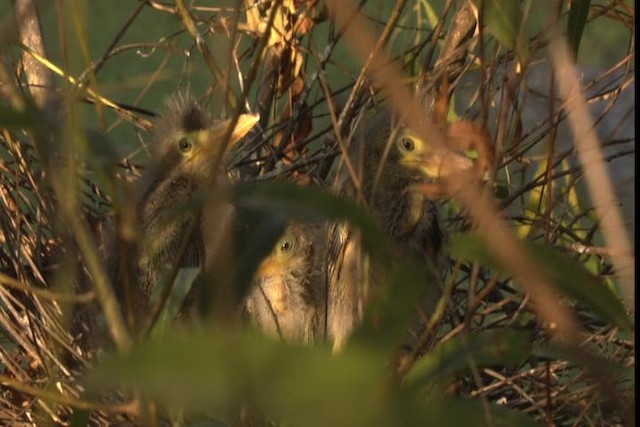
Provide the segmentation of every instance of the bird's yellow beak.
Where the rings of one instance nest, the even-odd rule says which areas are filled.
[[[217,121],[209,128],[198,132],[198,140],[200,141],[201,145],[213,151],[217,151],[231,123],[231,119]],[[258,121],[260,117],[258,114],[241,114],[233,130],[230,135],[226,149],[230,148],[245,136],[253,127]]]
[[[427,178],[435,180],[448,177],[458,172],[473,168],[473,163],[472,159],[457,151],[446,149],[439,149],[437,150],[432,150],[420,156],[419,167],[422,172]]]
[[[230,137],[229,146],[231,146],[238,142],[242,138],[248,133],[259,120],[260,118],[259,114],[241,114]],[[230,125],[231,119],[225,121],[225,129]]]
[[[424,141],[410,129],[404,129],[401,138],[411,140],[414,145],[414,149],[410,151],[403,151],[400,162],[407,167],[420,172],[428,180],[435,180],[448,177],[455,173],[470,169],[474,166],[473,160],[460,151],[446,147],[440,148],[436,148]]]

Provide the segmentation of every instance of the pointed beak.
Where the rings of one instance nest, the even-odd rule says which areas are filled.
[[[257,268],[255,276],[259,278],[272,277],[282,274],[285,267],[280,260],[267,256],[261,263]]]
[[[238,120],[229,138],[228,148],[234,145],[248,133],[258,121],[260,117],[258,114],[241,114],[238,118]],[[222,139],[227,131],[231,123],[231,119],[226,119],[218,122],[211,128],[211,132],[220,139]]]
[[[230,119],[216,121],[210,128],[200,131],[199,137],[203,143],[204,146],[213,151],[217,152],[232,120]],[[230,135],[228,144],[226,148],[227,150],[241,140],[253,127],[258,121],[260,117],[258,114],[243,114],[238,117],[238,120],[233,130]]]
[[[433,150],[420,157],[419,166],[420,170],[427,178],[435,180],[448,177],[458,172],[461,172],[472,168],[474,164],[473,161],[462,153],[452,150]]]
[[[239,116],[239,117],[235,127],[230,137],[230,146],[236,143],[247,134],[260,119],[260,114],[243,114]],[[230,124],[230,120],[228,120],[226,125],[228,126]]]

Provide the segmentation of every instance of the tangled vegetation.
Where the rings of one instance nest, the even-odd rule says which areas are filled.
[[[117,2],[17,0],[2,6],[0,87],[0,425],[359,425],[634,426],[635,397],[634,284],[633,208],[635,9],[630,1],[428,0],[409,2],[316,0],[172,1],[148,0]],[[222,242],[224,257],[213,272],[173,265],[171,285],[160,290],[142,327],[132,329],[109,267],[108,257],[128,257],[109,244],[113,234],[136,241],[141,235],[131,224],[132,194],[141,176],[155,166],[149,163],[164,99],[176,93],[192,95],[211,115],[234,123],[242,113],[260,114],[257,123],[210,172],[227,167],[228,186],[206,186],[181,212],[185,215],[206,209],[210,196],[247,210],[247,230]],[[372,266],[382,266],[385,278],[344,349],[333,351],[321,332],[310,346],[263,334],[238,319],[238,305],[253,275],[289,220],[311,225],[345,221],[359,229]],[[373,109],[397,114],[433,147],[465,156],[462,163],[440,162],[418,190],[437,204],[449,248],[442,278],[435,277],[434,311],[415,325],[416,302],[424,298],[424,266],[390,256],[389,238],[364,204],[336,195],[333,183],[341,156]],[[197,319],[175,319],[193,281],[213,296],[199,302]],[[101,324],[100,345],[87,344],[88,328]]]

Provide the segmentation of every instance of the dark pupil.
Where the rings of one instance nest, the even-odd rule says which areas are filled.
[[[287,241],[286,241],[282,243],[281,247],[281,251],[286,252],[290,250],[292,246],[291,242]]]
[[[179,145],[179,146],[182,151],[186,151],[190,149],[191,147],[191,143],[185,138],[184,138],[180,140]]]
[[[402,140],[402,144],[405,149],[409,151],[413,151],[414,147],[414,144],[412,140],[407,138],[406,138]]]

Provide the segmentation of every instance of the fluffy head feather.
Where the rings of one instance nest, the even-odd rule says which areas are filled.
[[[440,267],[443,257],[444,235],[440,226],[436,205],[417,190],[416,184],[433,177],[428,174],[431,169],[423,167],[424,161],[438,152],[409,128],[400,123],[394,122],[388,113],[378,113],[360,125],[355,134],[348,152],[355,178],[346,165],[342,165],[336,181],[338,193],[360,200],[359,192],[374,217],[378,219],[393,244],[394,253],[400,258],[409,257],[417,261]],[[339,350],[361,319],[363,307],[366,303],[363,284],[366,276],[363,271],[362,252],[357,230],[345,223],[337,223],[330,226],[327,250],[327,281],[328,285],[327,332],[333,342],[334,350]],[[374,280],[377,275],[374,270],[369,276]]]
[[[316,292],[312,287],[317,281],[316,267],[314,257],[315,243],[311,226],[294,223],[289,225],[271,252],[260,265],[256,273],[253,287],[246,300],[245,309],[261,329],[274,336],[281,334],[286,340],[295,340],[310,343],[313,339],[317,325],[317,309]]]

